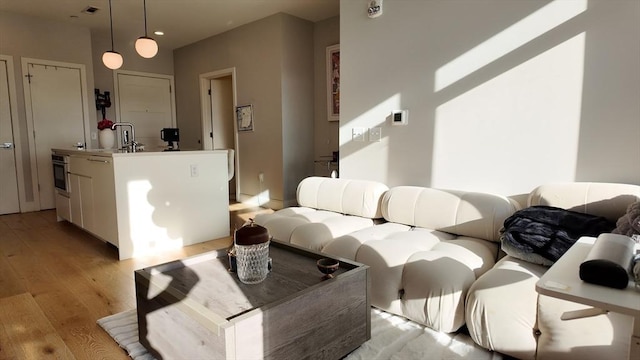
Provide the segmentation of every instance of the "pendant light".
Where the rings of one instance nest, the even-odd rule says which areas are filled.
[[[147,27],[146,4],[146,0],[143,0],[144,12],[144,17],[145,35],[137,39],[135,43],[135,49],[139,55],[145,58],[152,58],[157,54],[158,50],[158,46],[155,40],[147,36]]]
[[[119,69],[123,65],[123,60],[122,55],[114,50],[113,29],[112,17],[111,0],[109,0],[110,19],[111,39],[111,50],[103,53],[102,60],[106,67],[113,70]]]

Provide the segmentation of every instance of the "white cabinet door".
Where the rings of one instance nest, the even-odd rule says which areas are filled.
[[[69,174],[69,179],[70,209],[71,217],[70,222],[80,227],[83,227],[82,212],[81,204],[80,185],[80,176],[75,174]]]
[[[90,158],[89,160],[92,183],[92,190],[93,212],[94,219],[92,232],[100,238],[118,247],[117,223],[115,191],[113,166],[112,159],[108,158]]]

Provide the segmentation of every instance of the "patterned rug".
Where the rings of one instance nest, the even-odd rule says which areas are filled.
[[[462,333],[454,334],[443,334],[397,316],[372,308],[371,325],[372,330],[371,339],[347,356],[346,360],[399,359],[463,359],[486,360],[502,360],[503,358],[500,354],[488,351],[476,345],[468,335]],[[133,309],[97,320],[98,324],[135,360],[155,360],[139,342],[136,311]]]

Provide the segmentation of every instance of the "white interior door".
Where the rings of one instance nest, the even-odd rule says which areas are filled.
[[[85,143],[85,116],[83,98],[83,79],[80,68],[34,63],[27,63],[27,83],[25,87],[27,112],[32,117],[39,193],[40,209],[48,209],[55,208],[53,173],[51,161],[51,148],[69,148],[78,143]]]
[[[20,212],[20,208],[17,177],[14,136],[12,126],[12,113],[10,103],[10,98],[8,76],[8,66],[7,61],[0,59],[0,166],[1,170],[0,183],[0,215]]]
[[[118,121],[132,123],[135,128],[135,140],[139,143],[144,144],[146,148],[153,148],[164,147],[168,145],[160,139],[160,133],[163,128],[171,128],[176,127],[175,117],[174,100],[172,92],[172,78],[164,76],[157,77],[152,74],[137,74],[116,72],[116,86],[118,117]]]

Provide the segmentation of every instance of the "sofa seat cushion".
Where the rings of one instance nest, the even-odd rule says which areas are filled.
[[[316,251],[321,251],[329,243],[337,237],[356,231],[374,226],[374,222],[372,219],[354,216],[329,216],[322,219],[314,219],[315,221],[300,225],[293,229],[290,238],[290,243]]]
[[[387,311],[403,316],[439,331],[450,332],[458,330],[464,323],[464,301],[467,291],[475,279],[494,265],[498,244],[489,241],[467,237],[462,237],[439,231],[421,228],[411,228],[410,231],[387,232],[382,239],[370,239],[363,241],[362,233],[348,235],[355,245],[359,245],[355,260],[370,266],[371,282],[371,299],[372,305]],[[338,251],[349,247],[340,248],[335,240],[325,250]],[[382,230],[376,234],[381,236],[386,230],[399,226],[395,225],[378,225]],[[374,233],[373,229],[367,229],[365,233]],[[353,247],[347,251],[353,252]]]
[[[597,315],[567,320],[562,319],[563,315],[572,312],[591,309],[593,307],[551,297],[540,295],[538,299],[538,325],[539,331],[537,359],[570,360],[593,359],[626,359],[629,348],[630,334],[632,333],[633,321],[631,317],[611,312]]]
[[[536,352],[536,310],[538,295],[535,289],[535,284],[548,268],[509,256],[505,256],[490,270],[476,280],[469,290],[466,302],[466,324],[472,339],[482,347],[521,359],[534,359]]]
[[[368,241],[385,239],[393,234],[400,232],[405,232],[411,230],[410,226],[401,224],[388,222],[359,230],[336,238],[328,243],[321,251],[333,256],[345,258],[351,260],[356,260],[357,253],[361,245]]]

